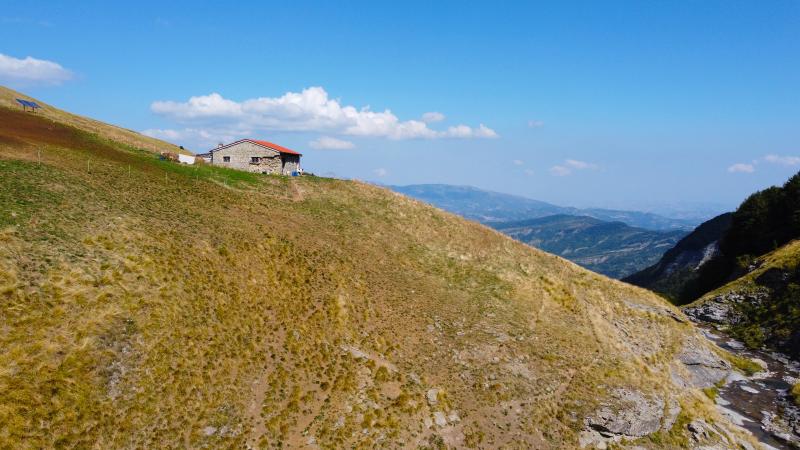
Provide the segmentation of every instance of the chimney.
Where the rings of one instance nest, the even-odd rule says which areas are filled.
[[[219,142],[217,146],[217,148],[223,147],[224,144],[221,142]]]

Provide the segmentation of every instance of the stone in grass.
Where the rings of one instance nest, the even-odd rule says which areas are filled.
[[[457,412],[458,411],[451,411],[449,415],[448,416],[448,421],[451,423],[455,423],[460,421],[461,420]]]
[[[438,401],[438,396],[439,390],[434,388],[428,390],[426,394],[427,400],[430,406],[434,406],[437,405]]]

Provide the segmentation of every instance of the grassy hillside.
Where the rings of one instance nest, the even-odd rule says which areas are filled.
[[[796,357],[800,357],[800,266],[800,241],[793,241],[783,247],[753,261],[749,273],[705,295],[695,302],[687,306],[687,310],[696,315],[711,312],[722,319],[721,323],[728,325],[731,333],[753,348],[765,346],[783,351]]]
[[[537,219],[489,224],[498,230],[523,242],[551,253],[557,254],[593,271],[615,278],[621,278],[657,262],[664,252],[671,248],[685,235],[685,231],[655,231],[632,227],[620,222],[606,222],[586,216],[555,215]]]
[[[190,153],[181,150],[175,145],[140,134],[134,131],[108,124],[92,119],[67,112],[53,107],[41,101],[2,86],[0,86],[0,107],[21,111],[22,107],[16,102],[17,98],[36,102],[43,107],[36,114],[56,122],[70,126],[89,133],[101,135],[106,138],[122,144],[155,152],[167,151],[178,153]]]
[[[115,448],[370,447],[575,448],[586,417],[602,405],[623,409],[613,398],[622,389],[638,392],[678,419],[675,427],[666,419],[637,443],[645,448],[687,447],[691,443],[685,424],[696,417],[736,435],[698,389],[687,389],[675,381],[690,376],[676,358],[681,351],[710,352],[679,312],[646,291],[592,273],[562,259],[528,247],[494,231],[384,189],[365,184],[312,177],[294,178],[254,175],[206,166],[192,167],[159,161],[150,150],[163,144],[94,125],[56,111],[36,115],[0,106],[0,415],[0,448]],[[729,439],[709,432],[705,440]]]

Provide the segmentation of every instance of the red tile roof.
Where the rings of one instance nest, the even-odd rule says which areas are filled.
[[[268,141],[263,140],[245,139],[240,140],[236,141],[211,150],[209,153],[237,144],[241,142],[249,142],[269,148],[277,151],[280,153],[290,154],[302,156],[302,154],[293,150],[287,148],[273,143]]]
[[[279,152],[284,153],[297,155],[301,155],[301,153],[292,150],[282,146],[269,142],[270,141],[245,139],[245,140],[253,142],[259,144],[263,146],[269,147],[279,151]]]

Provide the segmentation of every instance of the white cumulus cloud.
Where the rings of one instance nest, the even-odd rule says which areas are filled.
[[[793,166],[800,165],[800,157],[794,156],[784,156],[772,154],[764,156],[764,160],[765,162],[787,166]]]
[[[578,160],[568,159],[561,164],[554,166],[549,169],[550,173],[555,176],[565,176],[570,175],[576,171],[585,170],[595,170],[599,168],[596,164]]]
[[[242,133],[247,134],[268,130],[334,133],[343,135],[387,138],[391,139],[498,138],[497,132],[482,124],[475,127],[463,125],[452,126],[442,130],[433,129],[423,120],[401,120],[389,110],[373,111],[368,107],[357,107],[343,104],[337,99],[332,99],[322,87],[311,87],[298,92],[288,92],[279,97],[259,97],[238,102],[225,98],[217,93],[191,97],[186,102],[166,101],[156,101],[151,104],[151,110],[155,113],[183,124],[198,128],[210,125],[224,128],[232,134]]]
[[[442,121],[445,119],[445,115],[439,112],[427,112],[422,115],[422,121],[428,123],[433,123]]]
[[[557,176],[566,176],[571,174],[572,172],[569,168],[564,166],[558,165],[551,167],[549,170],[552,175]]]
[[[741,163],[737,163],[728,167],[727,171],[731,173],[752,173],[756,170],[753,164]]]
[[[184,145],[188,142],[194,143],[201,142],[207,145],[219,143],[227,143],[235,140],[239,138],[240,134],[233,134],[225,130],[188,128],[178,130],[174,129],[147,129],[142,131],[142,134],[156,138],[166,140],[178,144]]]
[[[373,172],[376,176],[381,177],[383,177],[387,175],[388,173],[387,169],[383,168],[376,168],[378,169],[374,169]]]
[[[0,81],[15,85],[58,85],[73,78],[73,74],[56,62],[34,58],[30,56],[23,59],[17,58],[0,53]]]
[[[352,142],[331,137],[324,136],[310,142],[309,141],[309,146],[316,149],[335,149],[339,150],[344,149],[351,149],[355,147],[355,146]]]
[[[544,126],[544,122],[540,120],[529,120],[528,122],[528,126],[532,128],[538,128]]]
[[[515,165],[518,166],[520,166],[524,164],[524,162],[522,160],[516,159],[511,162]]]

